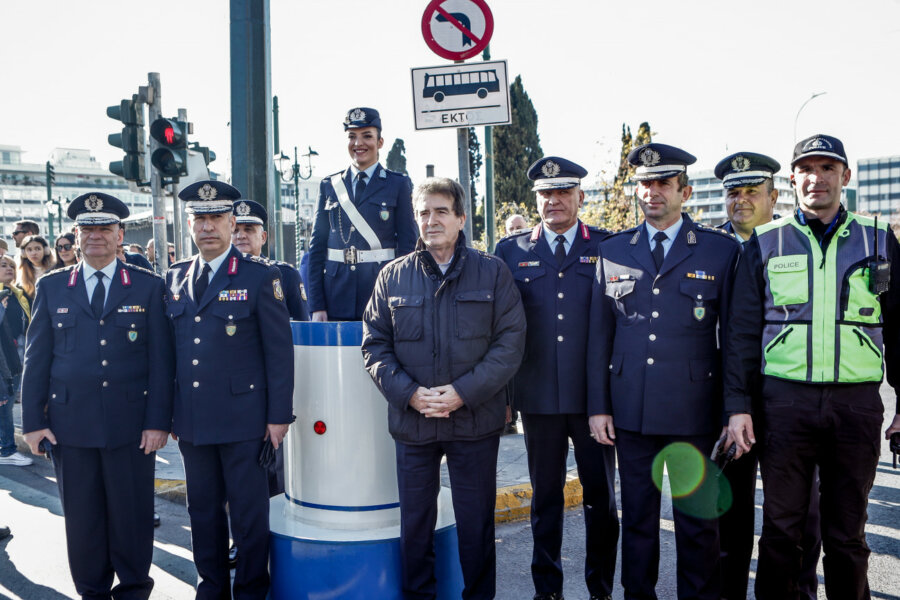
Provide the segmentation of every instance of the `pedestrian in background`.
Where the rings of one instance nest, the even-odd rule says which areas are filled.
[[[78,261],[76,253],[77,249],[76,246],[74,233],[67,232],[60,235],[55,242],[55,250],[56,268],[75,265]]]
[[[34,301],[36,281],[44,274],[55,268],[56,264],[55,258],[46,239],[39,235],[32,235],[24,238],[20,247],[21,251],[19,258],[18,276],[17,283],[24,291],[29,300]]]
[[[27,466],[32,464],[32,459],[17,452],[14,433],[13,408],[15,392],[18,388],[22,367],[17,341],[27,327],[29,308],[23,292],[15,286],[15,262],[12,256],[4,255],[0,257],[0,465]]]

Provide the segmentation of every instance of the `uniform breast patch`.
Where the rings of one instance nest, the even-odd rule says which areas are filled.
[[[278,300],[284,300],[284,295],[280,279],[273,279],[273,285],[274,297]]]
[[[527,267],[536,267],[540,266],[540,261],[524,261],[518,263],[518,267],[520,268]]]
[[[700,270],[686,273],[686,278],[710,281],[715,281],[715,275],[708,274],[704,271],[698,271]]]
[[[118,313],[141,313],[146,312],[145,307],[138,305],[122,305],[117,310]]]
[[[596,256],[581,256],[578,261],[582,264],[593,264],[597,263],[598,257]]]
[[[218,300],[221,301],[248,301],[248,293],[246,289],[242,289],[240,290],[224,290],[219,293]]]

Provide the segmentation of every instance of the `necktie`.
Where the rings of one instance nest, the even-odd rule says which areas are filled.
[[[663,246],[663,242],[668,239],[666,234],[660,231],[654,235],[653,239],[656,243],[652,250],[652,255],[658,272],[663,263],[665,254]]]
[[[555,257],[559,266],[561,266],[566,256],[565,242],[566,240],[565,236],[561,235],[557,235],[556,240]]]
[[[91,301],[91,308],[95,318],[99,319],[102,314],[105,301],[105,287],[103,281],[104,273],[100,271],[96,271],[93,275],[97,278],[97,282],[92,294]]]
[[[354,202],[358,204],[360,201],[366,187],[366,177],[367,177],[365,172],[360,171],[357,178],[357,182],[354,193]]]
[[[199,303],[209,284],[209,274],[211,271],[210,265],[206,263],[200,273],[200,274],[194,284],[194,300]]]

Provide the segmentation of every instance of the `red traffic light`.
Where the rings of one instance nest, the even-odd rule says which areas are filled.
[[[150,136],[162,146],[174,148],[185,148],[187,144],[188,125],[186,122],[160,117],[153,122],[150,127]]]

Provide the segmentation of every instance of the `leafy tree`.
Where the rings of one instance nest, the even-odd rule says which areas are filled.
[[[403,139],[396,138],[387,156],[386,163],[387,169],[404,174],[408,174],[406,167],[407,160],[405,156],[405,145]]]
[[[639,125],[637,134],[633,137],[630,127],[623,123],[622,128],[622,145],[619,165],[615,178],[602,189],[605,197],[602,206],[602,226],[612,231],[619,231],[636,225],[639,221],[639,211],[633,193],[626,192],[626,186],[631,187],[631,178],[634,172],[634,167],[627,161],[627,157],[633,148],[652,142],[652,132],[648,123],[644,122]]]
[[[475,128],[468,128],[468,153],[470,177],[470,192],[472,203],[472,207],[466,211],[475,218],[472,222],[473,241],[481,239],[484,235],[484,213],[483,202],[479,204],[477,201],[476,181],[480,176],[480,172],[483,162],[480,143]],[[480,207],[480,215],[478,214],[476,207]]]
[[[530,207],[533,213],[535,206],[535,201],[531,189],[531,183],[526,174],[528,167],[543,155],[537,131],[538,118],[534,107],[523,85],[520,74],[510,86],[511,125],[493,127],[495,197],[498,204],[505,203],[520,204]]]

